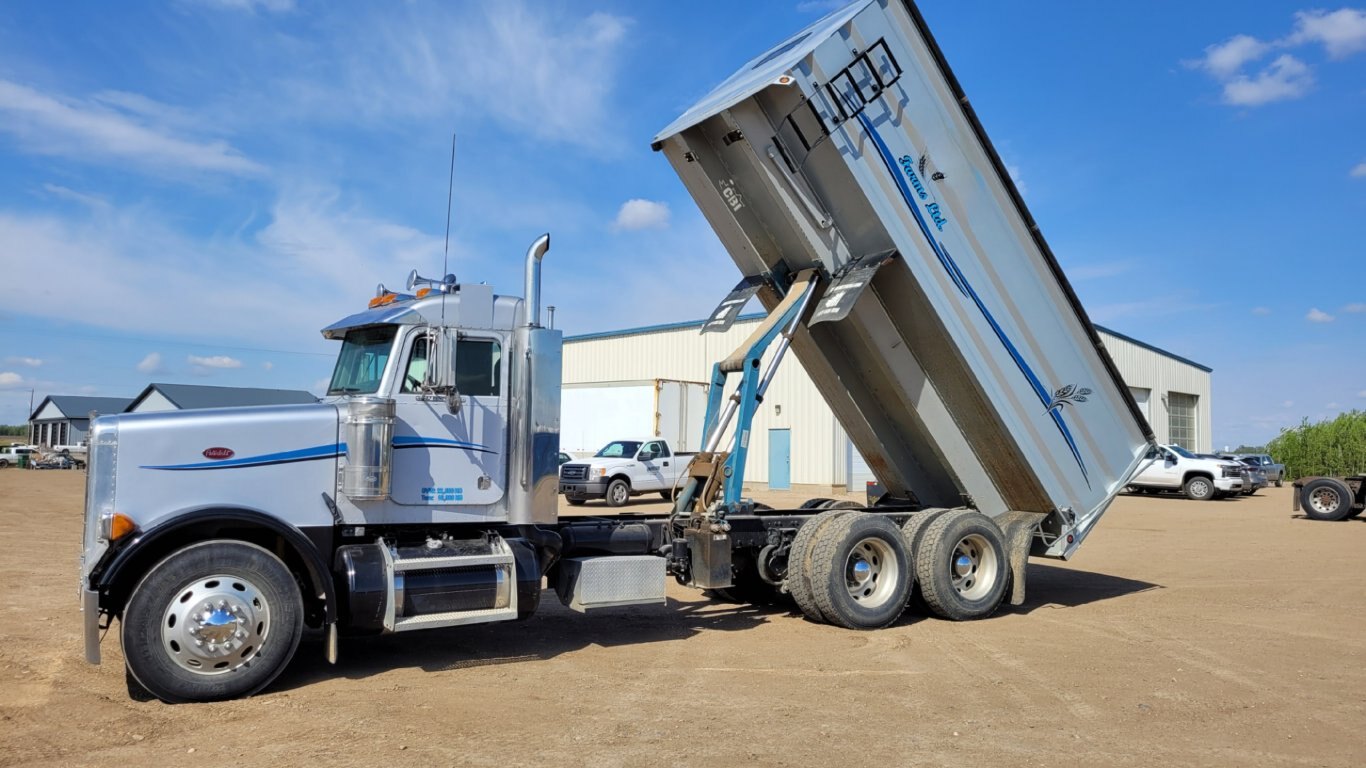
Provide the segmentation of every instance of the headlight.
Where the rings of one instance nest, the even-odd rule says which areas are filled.
[[[595,477],[603,477],[607,474],[607,469],[601,467],[591,468],[591,475]]]

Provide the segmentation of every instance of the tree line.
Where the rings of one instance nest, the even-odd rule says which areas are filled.
[[[1343,413],[1332,419],[1311,424],[1306,418],[1298,427],[1285,429],[1267,445],[1267,451],[1277,461],[1285,464],[1287,477],[1293,478],[1314,475],[1340,476],[1366,473],[1366,412],[1355,410]]]

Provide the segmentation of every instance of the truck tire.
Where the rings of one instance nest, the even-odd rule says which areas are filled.
[[[1283,479],[1279,476],[1274,482],[1275,487],[1279,488],[1283,486]]]
[[[840,517],[854,513],[848,510],[830,510],[821,513],[804,522],[798,529],[789,550],[786,575],[784,581],[785,588],[804,615],[813,621],[824,623],[830,623],[828,619],[822,614],[813,596],[810,578],[810,556],[813,542],[824,528]]]
[[[4,459],[0,459],[0,468],[4,468],[8,467],[8,461]]]
[[[1004,600],[1010,569],[1009,558],[1000,529],[990,518],[974,510],[962,509],[938,516],[924,532],[916,555],[916,579],[927,607],[938,616],[955,621],[975,620],[991,616]]]
[[[1206,501],[1214,498],[1217,491],[1213,480],[1202,475],[1197,475],[1187,479],[1183,485],[1183,491],[1189,500]]]
[[[608,484],[604,497],[608,505],[612,507],[620,507],[625,505],[629,501],[631,494],[630,485],[628,481],[622,478],[616,478]]]
[[[673,495],[671,491],[661,491],[660,494],[661,498],[665,501],[673,501]]]
[[[1318,478],[1306,484],[1301,491],[1301,507],[1312,520],[1333,521],[1345,520],[1351,515],[1354,499],[1349,485],[1335,478]]]
[[[219,701],[252,695],[273,681],[295,654],[302,632],[303,607],[300,590],[292,574],[279,558],[257,545],[239,541],[217,540],[196,544],[174,552],[152,568],[137,585],[125,609],[121,624],[121,640],[128,671],[150,694],[168,703]]]
[[[578,497],[572,497],[566,496],[566,501],[572,506],[581,506],[586,503],[587,499]]]
[[[913,565],[903,536],[898,526],[885,517],[858,512],[851,512],[834,520],[814,536],[809,557],[809,577],[812,595],[820,612],[830,623],[849,629],[875,629],[888,626],[900,617],[909,601],[913,575]]]

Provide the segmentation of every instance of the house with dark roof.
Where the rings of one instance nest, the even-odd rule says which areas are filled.
[[[85,441],[91,413],[102,414],[121,413],[132,401],[126,398],[49,395],[44,399],[30,416],[30,442],[41,446],[74,445]]]
[[[297,390],[214,386],[200,385],[152,383],[128,404],[123,412],[132,413],[176,410],[311,403],[317,402],[318,398],[307,391]]]

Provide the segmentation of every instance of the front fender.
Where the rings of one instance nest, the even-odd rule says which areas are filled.
[[[336,594],[328,559],[321,550],[331,551],[331,529],[326,529],[325,541],[316,541],[299,528],[259,510],[230,507],[203,507],[182,512],[145,531],[137,531],[128,539],[109,549],[91,572],[89,587],[99,592],[101,610],[110,614],[120,613],[133,588],[147,571],[174,550],[191,543],[216,538],[224,538],[251,541],[266,536],[278,536],[290,551],[285,553],[286,564],[301,566],[313,591],[312,598],[321,604],[324,624],[336,622]]]

